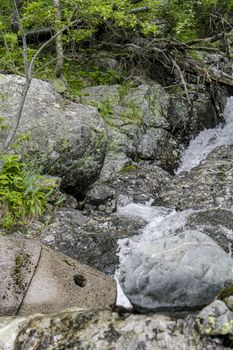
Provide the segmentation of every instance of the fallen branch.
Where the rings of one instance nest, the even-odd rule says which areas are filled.
[[[189,58],[188,58],[183,62],[183,66],[186,71],[191,71],[196,73],[196,74],[205,76],[208,80],[212,80],[218,83],[225,84],[223,85],[233,86],[233,80],[232,76],[219,69],[214,67],[210,67],[207,65],[203,63],[197,62],[196,60]]]
[[[230,37],[233,33],[232,29],[231,31],[226,33],[227,32],[222,32],[211,37],[199,39],[195,39],[187,42],[185,44],[188,46],[190,46],[201,43],[211,43],[217,41],[221,39]]]

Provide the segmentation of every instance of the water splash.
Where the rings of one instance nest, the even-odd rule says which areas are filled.
[[[224,118],[226,122],[224,125],[220,125],[213,129],[207,129],[200,132],[198,136],[190,142],[189,146],[184,152],[181,158],[181,166],[177,169],[176,174],[178,174],[184,171],[190,171],[194,167],[198,166],[202,160],[206,158],[211,151],[220,146],[229,144],[233,144],[233,97],[229,97],[224,111]]]
[[[162,218],[168,214],[168,213],[172,210],[167,208],[161,207],[152,207],[153,200],[143,204],[139,204],[133,203],[133,202],[126,205],[118,208],[118,214],[124,216],[129,217],[133,217],[142,219],[148,223],[152,221],[154,217]]]

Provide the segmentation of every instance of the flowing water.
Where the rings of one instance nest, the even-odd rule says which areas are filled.
[[[228,98],[224,113],[225,124],[217,127],[213,129],[206,129],[200,132],[198,136],[190,142],[189,146],[184,152],[181,158],[181,163],[179,168],[177,169],[176,174],[178,174],[183,171],[190,171],[192,168],[197,166],[201,161],[207,157],[207,155],[217,147],[233,143],[233,97]]]
[[[130,238],[122,239],[118,241],[119,250],[118,253],[120,266],[127,258],[129,254],[134,254],[134,252],[142,252],[144,247],[148,246],[155,240],[176,234],[180,230],[185,226],[188,217],[193,210],[188,210],[181,212],[177,212],[171,209],[162,207],[152,206],[153,200],[148,203],[145,203],[145,205],[132,203],[126,205],[118,209],[118,214],[130,217],[139,217],[145,220],[147,224],[143,230],[137,235]],[[178,174],[184,171],[189,171],[194,167],[198,166],[200,162],[206,158],[209,153],[217,147],[224,145],[233,143],[233,97],[228,98],[224,113],[225,125],[220,125],[213,129],[208,129],[201,131],[197,137],[191,141],[188,147],[184,152],[181,158],[181,163],[176,173]],[[122,307],[131,308],[132,306],[122,291],[118,282],[118,290],[117,305]],[[115,275],[116,280],[119,273],[119,269]]]

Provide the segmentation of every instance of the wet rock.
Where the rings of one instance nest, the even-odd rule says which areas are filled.
[[[47,350],[63,349],[102,350],[120,350],[125,349],[129,350],[142,349],[149,350],[160,349],[175,350],[173,349],[212,350],[220,350],[229,348],[223,346],[220,339],[202,338],[197,333],[194,328],[194,322],[192,319],[178,320],[173,320],[167,317],[159,315],[132,315],[128,314],[122,315],[108,311],[96,311],[80,310],[76,308],[59,313],[50,315],[35,315],[27,319],[23,318],[16,320],[10,320],[0,325],[0,345],[4,343],[9,343],[9,350],[30,350],[35,348]],[[8,332],[3,332],[8,326]],[[11,331],[11,338],[9,334]]]
[[[107,133],[105,124],[95,108],[75,103],[64,99],[54,91],[51,85],[44,81],[33,79],[24,108],[22,118],[20,123],[19,132],[29,132],[31,136],[29,141],[22,152],[26,153],[27,157],[42,166],[50,174],[62,177],[62,187],[77,193],[82,193],[97,178],[102,166],[104,159],[107,140]],[[12,75],[1,75],[0,80],[1,98],[0,96],[1,110],[1,114],[11,126],[14,125],[14,117],[18,108],[22,90],[25,82],[24,78]]]
[[[106,183],[104,182],[98,181],[94,183],[90,191],[88,191],[85,201],[85,208],[95,210],[99,210],[100,203],[102,211],[109,212],[114,212],[117,207],[131,203],[129,202],[144,203],[154,199],[162,189],[166,185],[171,182],[172,176],[167,172],[159,167],[157,163],[141,162],[134,165],[128,166],[122,169],[122,171],[114,176],[111,180]],[[103,200],[106,196],[106,200],[99,201],[100,196]]]
[[[63,209],[59,209],[55,214],[50,223],[43,228],[40,228],[39,236],[42,243],[65,254],[97,269],[109,274],[113,274],[115,269],[118,264],[118,256],[116,255],[118,247],[117,242],[119,238],[123,238],[134,235],[139,229],[147,224],[144,220],[128,218],[122,218],[116,214],[109,216],[97,213],[90,216],[85,216],[77,210]]]
[[[39,312],[57,312],[65,308],[75,306],[97,309],[102,308],[108,308],[115,302],[116,296],[116,288],[115,281],[109,277],[68,257],[59,254],[47,248],[40,245],[39,242],[0,236],[0,253],[1,258],[0,263],[1,283],[0,294],[1,300],[0,315],[27,315]]]
[[[203,86],[203,89],[199,88],[197,92],[197,87],[197,85],[190,86],[190,98],[192,102],[192,107],[191,111],[186,99],[180,94],[173,94],[171,98],[171,103],[169,117],[170,117],[169,121],[172,127],[173,133],[187,143],[196,136],[202,130],[214,127],[221,122],[222,122],[221,118],[216,115],[216,111],[208,92],[207,92]],[[194,91],[193,93],[192,88]]]
[[[229,310],[224,302],[220,300],[215,300],[215,301],[203,309],[198,315],[196,319],[196,323],[198,327],[199,331],[201,335],[210,336],[229,336],[233,338],[233,313]]]
[[[169,170],[172,172],[174,168],[176,168],[178,164],[178,161],[181,150],[178,145],[176,138],[171,135],[167,130],[161,129],[150,128],[143,136],[140,143],[138,151],[139,154],[142,159],[155,160],[159,161],[160,166],[164,169]]]
[[[207,304],[212,301],[221,288],[231,283],[233,279],[233,260],[210,238],[202,233],[195,231],[185,231],[177,235],[165,238],[148,243],[141,243],[137,250],[132,252],[123,262],[119,272],[119,281],[124,291],[136,310],[143,311],[152,311],[162,309],[168,310],[177,309],[184,310],[190,308],[197,308]]]
[[[187,219],[187,223],[186,227],[193,229],[197,229],[202,232],[209,236],[219,244],[228,254],[232,254],[233,242],[233,214],[231,210],[222,209],[220,208],[215,208],[217,209],[202,210],[191,212],[189,217]]]
[[[80,212],[73,211],[59,210],[48,226],[40,234],[42,242],[66,254],[98,269],[106,273],[113,273],[118,263],[118,256],[116,256],[118,248],[117,243],[118,239],[130,237],[138,233],[147,223],[146,219],[138,217],[128,217],[118,212],[120,207],[133,202],[145,204],[145,202],[151,203],[156,195],[164,185],[171,181],[172,176],[154,163],[144,162],[134,166],[126,167],[122,173],[117,174],[112,180],[105,183],[98,180],[87,193],[83,212],[87,221],[85,225],[73,223],[72,217],[79,216]]]
[[[116,211],[116,199],[115,201],[116,195],[115,190],[108,186],[109,185],[99,184],[98,182],[93,185],[93,186],[87,193],[87,195],[85,199],[85,203],[91,205],[91,206],[96,208],[101,211],[101,209],[102,209],[107,212],[109,207],[109,213]]]
[[[203,209],[216,208],[231,209],[233,204],[233,169],[231,165],[233,160],[233,144],[219,147],[210,153],[206,160],[202,161],[200,165],[193,169],[188,173],[184,172],[174,178],[172,182],[165,187],[157,197],[157,203],[166,206],[171,206],[180,210],[189,209]]]

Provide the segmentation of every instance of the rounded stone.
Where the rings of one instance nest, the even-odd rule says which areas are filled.
[[[221,288],[231,283],[233,279],[233,260],[210,238],[204,234],[197,231],[185,231],[179,235],[154,241],[152,244],[144,243],[125,260],[120,270],[120,275],[119,280],[125,293],[135,308],[140,311],[170,310],[183,310],[193,308],[198,308],[211,302]]]

